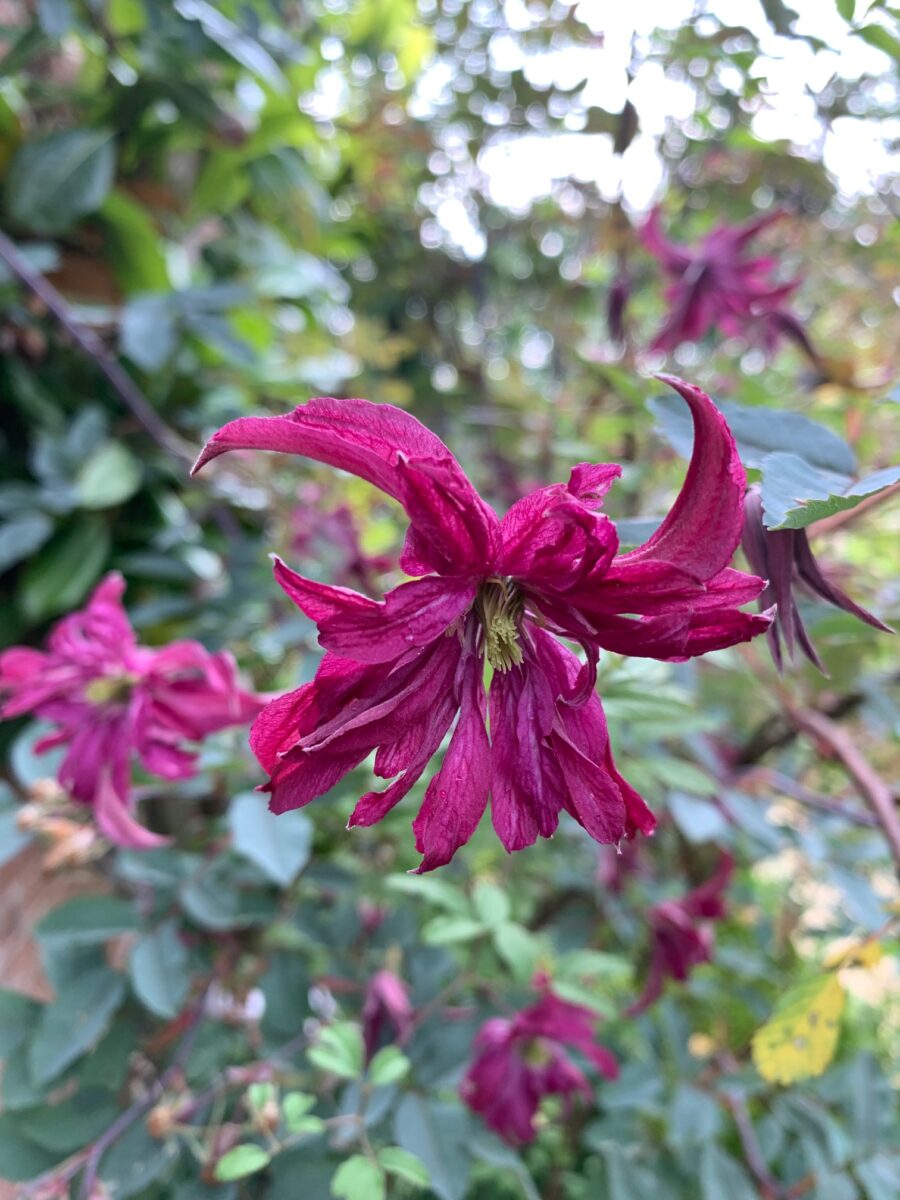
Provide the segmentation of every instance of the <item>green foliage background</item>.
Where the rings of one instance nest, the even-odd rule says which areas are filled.
[[[410,801],[371,831],[342,828],[369,775],[365,766],[307,812],[270,819],[251,790],[260,777],[240,731],[210,740],[195,781],[143,787],[153,827],[178,834],[173,850],[109,853],[92,868],[113,884],[109,896],[80,896],[45,918],[37,932],[57,1000],[45,1005],[1,994],[0,1177],[26,1181],[99,1146],[98,1172],[113,1196],[318,1198],[432,1195],[441,1200],[811,1197],[815,1200],[887,1200],[900,1194],[896,1123],[900,986],[889,956],[852,989],[835,1063],[821,1079],[781,1089],[758,1077],[749,1042],[789,986],[815,972],[836,937],[878,935],[890,953],[899,892],[880,830],[822,809],[822,799],[860,819],[868,813],[840,767],[789,722],[792,709],[817,709],[846,722],[875,769],[897,779],[896,655],[888,638],[834,610],[803,609],[830,676],[799,667],[780,681],[760,644],[677,666],[605,656],[599,682],[621,771],[648,797],[662,824],[620,893],[600,882],[597,848],[570,826],[553,841],[507,859],[487,828],[437,878],[411,879]],[[491,65],[491,44],[506,34],[532,55],[596,43],[597,33],[568,5],[501,6],[485,2],[222,0],[41,0],[0,6],[0,159],[3,230],[67,305],[67,323],[0,263],[0,629],[5,643],[38,642],[54,619],[80,605],[106,570],[124,572],[133,622],[148,644],[185,636],[232,649],[259,691],[278,692],[311,677],[319,654],[312,625],[292,611],[271,580],[267,551],[327,580],[341,565],[322,544],[307,561],[289,550],[298,485],[316,482],[323,511],[349,501],[370,554],[396,551],[404,528],[396,510],[361,484],[299,462],[237,456],[189,484],[186,469],[208,432],[237,414],[282,411],[314,394],[361,395],[407,407],[446,439],[486,496],[502,510],[517,488],[564,479],[576,460],[624,462],[625,474],[609,500],[625,537],[665,511],[683,474],[684,432],[641,355],[665,312],[658,268],[638,246],[625,208],[572,178],[514,212],[492,203],[477,157],[497,137],[578,130],[605,135],[621,154],[644,132],[630,102],[620,114],[580,104],[581,77],[547,88]],[[890,468],[897,407],[891,375],[898,335],[896,181],[876,179],[866,196],[843,195],[815,147],[759,140],[750,116],[765,101],[756,33],[702,17],[635,38],[632,70],[650,60],[693,87],[697,110],[655,139],[666,168],[665,214],[678,241],[781,203],[794,215],[765,236],[785,273],[804,275],[796,303],[821,354],[815,368],[793,347],[767,361],[752,347],[714,337],[665,364],[742,409],[742,455],[793,525],[845,510],[856,480]],[[604,1016],[603,1037],[624,1064],[620,1082],[598,1086],[596,1108],[556,1114],[524,1153],[506,1148],[461,1107],[455,1089],[480,1020],[526,1002],[538,966]],[[740,866],[714,960],[636,1021],[620,1015],[638,992],[647,954],[646,907],[707,878],[719,846],[735,852]],[[848,34],[881,51],[881,69],[810,92],[820,121],[896,119],[898,27],[892,4],[836,1]],[[887,620],[897,616],[898,509],[879,503],[815,545],[848,591]],[[402,1061],[363,1077],[356,1028],[366,979],[387,964],[409,980],[422,1019]],[[4,853],[19,849],[15,807],[53,767],[31,755],[35,729],[5,725]],[[174,1073],[163,1074],[205,982],[213,977],[238,1014],[202,1023]],[[160,1103],[189,1116],[162,1134],[139,1118],[106,1147],[103,1133],[162,1076]],[[605,319],[608,290],[626,267],[632,282],[627,346],[612,343]],[[766,0],[769,34],[824,50],[787,2]],[[481,256],[468,257],[437,218],[451,200],[483,238]],[[214,1182],[214,1165],[232,1145],[261,1147],[245,1180]],[[783,422],[788,411],[826,426],[835,458],[809,463],[810,436]],[[767,472],[765,453],[798,455],[813,510],[799,512],[781,460]],[[124,368],[149,408],[128,401],[100,368],[104,355]],[[331,1058],[305,1052],[317,1021],[337,1021]],[[360,903],[382,907],[385,921],[367,934]],[[440,67],[448,82],[425,104],[425,84]],[[72,338],[75,326],[100,339],[90,354]],[[278,1112],[274,1136],[259,1114],[273,1101]]]

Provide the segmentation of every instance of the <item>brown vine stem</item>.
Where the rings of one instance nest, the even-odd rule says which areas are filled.
[[[193,457],[189,449],[179,436],[166,425],[122,366],[109,352],[102,340],[91,330],[82,325],[74,316],[68,304],[59,292],[41,273],[36,270],[4,232],[0,231],[0,257],[12,274],[34,295],[41,301],[78,348],[90,358],[133,416],[158,445],[178,459],[190,463]]]
[[[846,731],[822,713],[800,709],[789,711],[790,719],[799,730],[823,744],[842,765],[857,787],[882,829],[898,869],[900,872],[900,820],[892,790],[871,765]]]

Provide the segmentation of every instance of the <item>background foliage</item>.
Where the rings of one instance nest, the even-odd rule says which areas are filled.
[[[611,510],[627,540],[663,513],[683,474],[684,416],[647,376],[665,360],[645,352],[665,310],[660,270],[634,237],[636,195],[658,178],[671,234],[683,243],[777,203],[792,214],[761,239],[802,286],[794,305],[819,352],[812,361],[792,344],[775,354],[713,334],[664,362],[727,401],[750,476],[784,492],[784,472],[766,473],[765,454],[795,454],[818,506],[797,515],[795,488],[776,499],[811,531],[817,551],[854,596],[887,620],[897,611],[898,512],[883,502],[852,511],[842,500],[858,479],[889,468],[896,409],[891,373],[898,333],[896,178],[874,165],[860,185],[824,162],[835,129],[876,141],[896,135],[898,26],[891,3],[723,4],[690,15],[638,4],[618,102],[589,87],[612,62],[586,58],[622,35],[603,7],[477,2],[207,0],[8,0],[0,5],[0,163],[4,228],[24,262],[1,255],[0,613],[5,643],[36,642],[113,567],[127,576],[129,612],[148,644],[189,636],[233,651],[259,691],[276,693],[312,676],[318,653],[311,624],[290,609],[270,580],[268,550],[325,579],[344,582],[354,563],[317,516],[348,503],[366,555],[384,557],[375,587],[389,585],[403,529],[395,509],[364,486],[299,462],[237,457],[190,484],[186,468],[208,432],[236,414],[284,410],[313,394],[359,395],[408,407],[449,442],[486,497],[502,509],[525,487],[559,480],[580,459],[626,464]],[[893,1083],[900,1068],[900,985],[892,957],[898,887],[884,839],[828,741],[805,734],[800,712],[841,723],[878,774],[896,774],[896,660],[890,639],[834,610],[812,605],[803,611],[830,675],[797,666],[781,680],[758,643],[679,666],[604,656],[600,686],[621,768],[662,818],[657,837],[619,859],[570,828],[510,860],[485,830],[437,877],[413,878],[407,804],[371,831],[342,828],[370,773],[365,766],[309,811],[270,819],[252,789],[261,777],[239,730],[209,739],[196,780],[143,786],[153,828],[178,834],[172,850],[104,853],[85,867],[86,892],[49,914],[36,930],[55,1001],[1,994],[0,1176],[24,1181],[69,1164],[76,1196],[83,1164],[117,1197],[435,1196],[442,1200],[757,1196],[887,1200],[900,1192]],[[505,1146],[462,1107],[455,1090],[480,1021],[526,1003],[535,969],[604,1016],[603,1037],[623,1063],[619,1082],[598,1084],[596,1105],[556,1115],[522,1153]],[[649,946],[645,911],[710,876],[720,848],[739,861],[714,959],[636,1020],[621,1015],[640,989]],[[821,1077],[782,1086],[756,1070],[750,1042],[781,1000],[808,1012],[834,986],[847,994],[833,1063]],[[412,1039],[365,1066],[358,1027],[366,981],[385,966],[409,981],[417,1015]],[[36,729],[5,725],[4,852],[20,848],[14,806],[37,793],[54,764],[31,754]],[[778,140],[779,62],[800,71],[808,140]],[[628,278],[627,339],[615,341],[606,322],[610,289]],[[572,172],[544,167],[564,138],[583,138]],[[680,115],[646,101],[674,82],[691,101]],[[840,937],[864,951],[827,961]],[[50,306],[29,282],[50,283]]]

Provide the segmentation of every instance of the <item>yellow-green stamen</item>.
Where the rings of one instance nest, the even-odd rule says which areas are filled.
[[[475,609],[485,634],[485,643],[487,659],[495,669],[503,672],[521,664],[523,659],[518,630],[523,611],[523,602],[519,590],[511,580],[493,579],[481,585],[476,602]]]

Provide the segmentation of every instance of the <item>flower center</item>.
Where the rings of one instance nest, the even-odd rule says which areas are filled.
[[[484,630],[487,659],[495,669],[503,672],[521,664],[523,660],[522,650],[519,642],[518,629],[524,606],[520,591],[512,580],[495,578],[482,583],[475,602],[475,612]]]
[[[128,699],[132,689],[138,681],[137,677],[129,674],[104,676],[94,679],[85,687],[84,694],[89,703],[96,705],[107,705],[115,703],[124,703]]]

